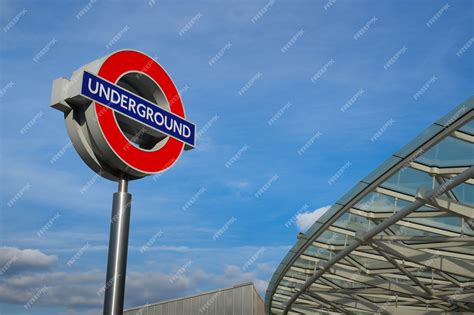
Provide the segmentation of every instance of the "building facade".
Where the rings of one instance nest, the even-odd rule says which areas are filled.
[[[411,142],[390,157],[339,200],[302,235],[283,260],[275,272],[267,289],[265,304],[267,314],[438,314],[474,313],[474,97],[471,97],[432,125]]]
[[[244,283],[230,288],[222,289],[204,293],[197,295],[175,299],[153,304],[149,304],[124,311],[124,315],[264,315],[264,303],[252,283]]]

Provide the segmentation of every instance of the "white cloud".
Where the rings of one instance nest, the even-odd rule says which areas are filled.
[[[260,263],[258,264],[257,265],[257,269],[262,272],[266,272],[271,274],[275,271],[277,266],[273,265],[275,264],[265,263]]]
[[[99,270],[89,270],[91,271],[71,273],[64,272],[30,273],[26,275],[17,275],[0,280],[0,302],[18,304],[26,304],[38,290],[43,287],[47,288],[41,298],[37,300],[38,305],[81,307],[98,307],[102,306],[104,296],[101,291],[104,285],[105,273]],[[204,279],[198,273],[194,272],[186,275],[173,282],[169,281],[173,275],[168,275],[156,272],[128,272],[126,282],[127,302],[131,305],[138,305],[176,297],[188,294],[193,290],[197,289],[198,284],[202,284]]]
[[[14,247],[0,247],[0,275],[9,274],[20,271],[42,269],[50,267],[54,265],[57,261],[57,256],[51,255],[47,255],[42,252],[38,250],[32,249],[21,249]]]
[[[314,222],[322,216],[330,207],[331,206],[323,206],[325,207],[318,208],[311,212],[304,212],[297,215],[296,221],[298,229],[298,230],[303,232],[310,228]]]

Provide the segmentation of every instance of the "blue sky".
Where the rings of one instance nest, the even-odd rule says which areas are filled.
[[[473,1],[465,1],[245,1],[2,1],[1,5],[0,72],[1,136],[0,305],[1,314],[101,314],[103,296],[97,294],[104,284],[112,196],[117,184],[95,176],[70,145],[61,113],[49,108],[52,79],[69,76],[80,66],[119,49],[132,48],[156,57],[173,79],[181,94],[188,117],[202,133],[195,150],[185,152],[174,167],[159,177],[149,177],[129,184],[133,199],[125,307],[153,302],[253,280],[262,295],[276,266],[296,240],[298,226],[302,229],[321,212],[313,211],[332,204],[385,159],[445,113],[472,95],[473,70]],[[181,208],[192,198],[196,201],[185,211]],[[342,176],[330,181],[342,169]],[[220,229],[226,230],[217,237],[213,237]]]

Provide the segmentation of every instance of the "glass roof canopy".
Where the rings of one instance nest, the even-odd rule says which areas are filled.
[[[427,129],[360,182],[327,211],[295,244],[276,270],[267,289],[265,305],[267,314],[328,314],[353,313],[357,314],[392,313],[419,314],[437,312],[474,312],[474,97],[471,97]]]

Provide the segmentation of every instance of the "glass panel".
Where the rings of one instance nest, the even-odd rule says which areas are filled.
[[[407,194],[415,195],[419,187],[424,187],[432,189],[433,178],[426,173],[420,171],[410,167],[398,172],[381,185],[383,187]],[[434,188],[435,190],[439,185],[436,181]]]
[[[452,276],[456,279],[461,282],[465,282],[472,281],[472,278],[469,278],[453,274],[449,274]]]
[[[456,216],[448,216],[446,217],[424,218],[406,218],[405,221],[417,223],[424,225],[438,228],[459,233],[461,229],[461,218]]]
[[[446,279],[439,275],[435,272],[433,273],[429,267],[421,267],[417,269],[416,269],[413,271],[411,271],[411,274],[417,277],[429,279],[430,282],[431,280],[432,276],[434,278],[432,279],[446,281]]]
[[[297,267],[301,267],[302,268],[314,270],[315,264],[313,261],[311,261],[304,259],[298,258],[293,265]]]
[[[394,197],[379,193],[371,192],[358,203],[353,208],[370,212],[395,212],[401,209],[410,204],[410,202],[404,200],[398,199],[396,200]]]
[[[389,291],[385,291],[390,295],[378,296],[380,295],[376,296],[371,295],[366,297],[368,299],[373,302],[378,303],[380,303],[386,307],[392,305],[390,304],[394,304],[393,299],[393,295],[389,293],[391,292]],[[399,302],[402,298],[403,297],[399,297]]]
[[[316,240],[316,241],[332,245],[344,245],[346,241],[346,236],[343,234],[331,231],[324,231]]]
[[[411,228],[404,226],[396,224],[390,227],[389,230],[393,232],[394,234],[404,236],[430,236],[437,237],[442,236],[438,234]]]
[[[329,258],[332,254],[333,253],[327,250],[327,249],[316,247],[312,245],[308,247],[305,252],[306,255],[315,257],[319,259],[328,260]]]
[[[342,288],[364,288],[368,286],[366,285],[356,281],[358,276],[356,275],[361,274],[356,271],[355,271],[352,278],[350,278],[346,280],[337,279],[326,277],[322,277],[327,281],[329,281],[333,283]]]
[[[388,262],[379,260],[376,260],[368,257],[360,256],[355,254],[351,254],[350,257],[356,261],[358,263],[368,269],[374,270],[377,269],[384,269],[393,268],[392,264]],[[379,255],[378,253],[374,255]]]
[[[472,120],[470,121],[460,128],[458,129],[461,131],[470,134],[474,136],[474,120]]]
[[[383,276],[390,282],[396,282],[394,283],[410,286],[417,286],[413,281],[408,278],[401,278],[392,274],[388,274]],[[396,273],[398,274],[402,273],[400,272]],[[404,274],[403,276],[405,276]]]
[[[474,185],[469,184],[465,183],[463,183],[452,189],[459,203],[460,202],[474,207]],[[473,212],[474,214],[474,209]]]
[[[294,270],[288,270],[288,273],[287,271],[286,276],[291,277],[289,278],[294,278],[305,281],[311,276],[304,273]]]
[[[366,231],[368,226],[369,226],[369,222],[367,218],[350,213],[345,213],[332,225],[337,226],[346,229],[351,230],[355,232],[360,231]]]
[[[421,207],[416,210],[416,212],[423,212],[434,211],[438,211],[440,210],[435,208],[425,205]]]
[[[293,282],[291,282],[285,279],[282,279],[278,287],[277,291],[278,291],[284,294],[288,294],[288,288],[292,288],[294,287]]]
[[[472,165],[474,160],[474,146],[468,142],[449,136],[448,136],[415,160],[421,163],[430,166],[446,167],[467,166]]]

